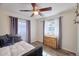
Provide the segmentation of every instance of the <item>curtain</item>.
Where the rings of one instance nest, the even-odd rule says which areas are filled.
[[[17,35],[18,29],[18,18],[16,17],[9,16],[10,18],[10,34],[13,35]]]
[[[62,17],[60,15],[59,20],[59,36],[58,47],[59,48],[61,49],[62,47]]]
[[[30,21],[28,20],[26,20],[26,36],[29,44],[31,40],[31,38],[30,31],[31,33],[30,28]]]

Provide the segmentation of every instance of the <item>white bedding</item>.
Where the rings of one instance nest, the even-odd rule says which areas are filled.
[[[21,42],[18,42],[13,45],[12,45],[5,47],[0,48],[0,56],[20,56],[30,51],[35,48],[35,47],[23,41],[19,41]]]

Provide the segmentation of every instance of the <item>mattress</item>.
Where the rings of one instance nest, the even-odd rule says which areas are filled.
[[[13,45],[8,46],[0,48],[0,56],[20,56],[30,51],[35,48],[35,47],[29,44],[24,41],[19,41],[21,42],[18,42]]]

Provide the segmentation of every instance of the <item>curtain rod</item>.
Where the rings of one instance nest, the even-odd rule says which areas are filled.
[[[29,19],[25,19],[17,17],[16,18],[24,20],[28,20]],[[14,16],[8,16],[11,17],[16,17]]]

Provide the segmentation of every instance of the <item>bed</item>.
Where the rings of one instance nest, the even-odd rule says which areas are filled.
[[[0,47],[0,56],[42,56],[42,46],[36,47],[35,47],[32,45],[26,42],[21,40],[22,41],[19,41],[14,44],[2,47]]]

